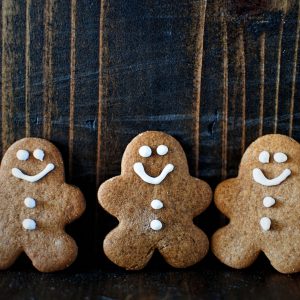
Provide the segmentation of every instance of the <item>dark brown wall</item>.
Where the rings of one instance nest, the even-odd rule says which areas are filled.
[[[1,46],[0,50],[1,84],[2,95],[1,102],[0,151],[4,152],[12,142],[25,136],[35,136],[44,137],[54,142],[62,152],[65,160],[68,181],[81,187],[87,198],[87,213],[71,229],[79,242],[82,263],[87,261],[85,254],[89,254],[90,261],[101,260],[101,239],[116,222],[99,208],[96,199],[96,189],[102,181],[119,173],[121,156],[126,145],[136,134],[149,129],[164,131],[173,135],[181,142],[187,153],[191,173],[209,181],[213,186],[223,178],[236,175],[240,157],[250,142],[260,135],[275,132],[289,135],[300,141],[300,118],[298,52],[300,18],[298,1],[252,1],[250,6],[249,1],[135,0],[72,0],[68,1],[48,0],[1,0]],[[200,223],[210,232],[219,224],[219,218],[212,208]]]

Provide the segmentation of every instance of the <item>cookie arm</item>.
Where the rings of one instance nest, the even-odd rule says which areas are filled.
[[[230,211],[233,210],[237,199],[238,189],[239,191],[239,185],[236,178],[231,178],[220,183],[217,187],[214,194],[214,201],[216,206],[224,215],[228,216],[230,215]]]
[[[125,182],[121,181],[121,176],[117,176],[110,179],[101,184],[98,191],[98,199],[99,203],[106,211],[112,215],[117,216],[120,211],[124,205],[125,203],[126,197],[123,196],[126,192]]]
[[[62,208],[66,217],[68,223],[80,217],[84,211],[86,206],[85,200],[83,195],[79,188],[76,187],[71,185],[65,184],[62,195],[63,195],[62,204]]]
[[[204,181],[197,178],[193,178],[194,182],[194,193],[191,198],[192,206],[192,210],[195,216],[199,215],[201,213],[208,207],[211,202],[212,198],[212,191],[209,185]]]

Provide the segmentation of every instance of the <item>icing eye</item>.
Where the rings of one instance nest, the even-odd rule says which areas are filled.
[[[28,159],[29,157],[29,152],[26,150],[18,150],[16,156],[18,160],[24,161]]]
[[[162,156],[168,153],[168,147],[164,145],[159,145],[156,150],[157,154]]]
[[[44,155],[45,155],[43,150],[39,149],[35,149],[33,153],[33,156],[37,159],[41,161],[43,161],[44,157]]]
[[[265,151],[262,151],[259,155],[259,160],[260,162],[266,164],[264,163],[269,163],[270,156],[269,152]]]
[[[282,163],[287,161],[287,155],[285,153],[279,152],[277,153],[275,153],[274,156],[274,160],[278,163]]]
[[[140,156],[144,157],[147,158],[145,157],[150,157],[152,153],[152,151],[150,147],[148,146],[143,146],[139,148],[139,152]]]

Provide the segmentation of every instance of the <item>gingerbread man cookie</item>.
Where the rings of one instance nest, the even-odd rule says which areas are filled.
[[[261,137],[251,144],[243,156],[240,166],[238,177],[224,181],[217,188],[215,194],[215,204],[230,220],[229,224],[216,232],[212,238],[212,251],[222,262],[234,268],[243,268],[252,264],[262,250],[267,256],[274,268],[283,273],[291,273],[300,271],[300,149],[300,145],[294,140],[286,136],[274,134]]]
[[[200,261],[207,254],[209,242],[205,234],[193,224],[193,219],[207,208],[211,200],[211,190],[207,183],[199,179],[190,176],[185,154],[180,144],[173,137],[161,132],[149,131],[139,135],[133,139],[127,147],[122,158],[121,175],[104,182],[100,187],[98,193],[98,199],[103,208],[119,220],[119,225],[107,235],[104,241],[104,251],[108,258],[116,264],[129,270],[135,270],[142,269],[148,262],[156,249],[160,252],[167,262],[174,267],[181,268],[190,266]]]
[[[75,259],[77,255],[77,247],[75,242],[64,230],[64,226],[80,216],[85,208],[84,197],[78,188],[65,183],[64,174],[64,164],[60,153],[54,145],[45,140],[37,138],[25,138],[16,142],[8,149],[3,158],[0,169],[0,269],[5,269],[11,266],[18,256],[24,251],[38,270],[44,272],[49,272],[63,269],[69,266]]]

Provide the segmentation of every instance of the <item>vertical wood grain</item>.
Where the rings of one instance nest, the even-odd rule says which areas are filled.
[[[26,25],[25,46],[25,125],[25,133],[26,137],[30,137],[30,91],[31,83],[30,79],[31,67],[31,60],[30,45],[31,35],[30,37],[31,27],[31,19],[30,15],[31,5],[31,0],[26,0]]]
[[[240,158],[244,151],[246,143],[246,92],[247,94],[246,85],[246,59],[244,35],[245,25],[245,21],[234,18],[233,20],[229,18],[227,23],[228,41],[228,117],[227,150],[227,177],[236,176]]]
[[[72,0],[71,5],[71,27],[70,50],[70,100],[69,107],[70,105],[69,112],[69,136],[68,143],[69,171],[68,169],[70,178],[72,178],[73,157],[74,135],[74,116],[75,94],[75,88],[76,80],[75,76],[76,68],[76,21],[77,13],[76,4],[77,6],[76,0]]]
[[[264,107],[265,91],[264,93],[265,87],[264,89],[265,83],[265,40],[266,36],[265,32],[262,32],[259,38],[259,57],[260,65],[259,70],[260,68],[260,74],[259,95],[259,136],[262,136],[263,134],[264,112]]]
[[[200,110],[201,106],[201,86],[203,58],[204,29],[205,25],[206,9],[207,4],[206,0],[201,1],[200,8],[198,25],[197,29],[198,35],[197,33],[196,45],[195,74],[194,78],[195,90],[195,138],[194,142],[195,144],[195,172],[196,176],[199,176],[199,165],[200,143],[200,122],[201,114]]]
[[[228,42],[227,23],[226,19],[222,13],[221,19],[222,27],[222,31],[221,36],[222,34],[223,52],[223,115],[222,138],[222,170],[221,174],[223,179],[226,178],[227,174],[227,158],[228,136],[228,100],[229,102],[228,95]]]
[[[300,0],[298,3],[298,8],[297,25],[296,36],[294,50],[293,63],[292,80],[291,95],[290,114],[289,132],[289,136],[293,136],[294,110],[295,102],[296,82],[297,71],[298,59],[299,42],[300,30]]]
[[[243,24],[239,27],[238,32],[238,46],[237,59],[237,63],[239,64],[241,79],[241,84],[242,92],[241,90],[242,95],[241,104],[242,108],[241,121],[242,132],[241,141],[241,155],[243,154],[245,150],[246,136],[246,69],[245,52],[244,31]]]
[[[291,108],[293,105],[292,101],[293,85],[293,72],[294,66],[295,48],[297,37],[297,31],[298,7],[296,6],[293,10],[289,12],[284,15],[285,22],[284,25],[284,29],[282,37],[282,47],[280,77],[280,83],[278,105],[278,112],[277,132],[282,134],[289,135],[290,118]]]
[[[98,105],[97,128],[97,144],[96,175],[96,184],[98,188],[100,182],[102,167],[101,169],[102,150],[102,146],[104,146],[104,143],[102,143],[102,121],[103,105],[103,101],[106,101],[106,98],[103,97],[103,59],[104,51],[103,46],[104,48],[103,40],[105,16],[106,11],[104,7],[106,0],[101,0],[100,10],[99,27],[99,72],[98,95]]]
[[[53,63],[52,49],[53,45],[53,28],[52,24],[53,20],[54,0],[46,0],[45,4],[44,13],[44,46],[43,69],[44,84],[43,101],[44,105],[43,116],[43,137],[50,140],[51,134],[51,117],[52,113],[53,93],[53,69],[52,71]]]
[[[15,71],[14,68],[14,63],[15,57],[11,46],[13,37],[13,17],[16,12],[13,8],[15,3],[12,1],[3,1],[2,4],[2,101],[1,105],[2,117],[2,148],[4,153],[14,138],[13,133],[13,95],[13,83],[12,78]]]
[[[275,104],[274,102],[275,107],[274,126],[274,133],[277,133],[278,121],[278,114],[279,98],[280,78],[281,64],[282,44],[282,40],[284,25],[285,17],[283,14],[283,17],[282,17],[279,30],[277,56],[277,63],[276,80],[275,99]]]

